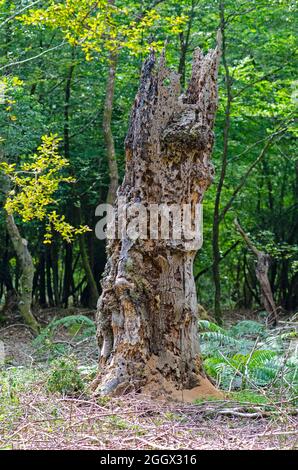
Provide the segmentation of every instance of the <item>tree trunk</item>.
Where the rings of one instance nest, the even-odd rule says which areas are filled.
[[[107,203],[110,204],[114,203],[119,182],[118,168],[116,158],[114,140],[111,126],[114,94],[117,62],[117,54],[112,52],[109,58],[109,68],[106,87],[106,93],[103,116],[103,131],[107,154],[110,180],[107,198]]]
[[[42,249],[39,254],[39,262],[35,271],[33,282],[33,296],[37,301],[40,307],[45,308],[47,307],[46,296],[46,289],[45,266],[45,254],[44,249]]]
[[[6,289],[5,300],[4,304],[0,312],[3,313],[9,317],[9,315],[17,310],[17,293],[14,287],[12,278],[9,266],[9,261],[10,257],[8,251],[9,235],[6,231],[5,236],[5,242],[4,253],[1,261],[0,268],[0,280],[1,286],[0,299],[3,297],[4,288]]]
[[[63,290],[62,297],[62,303],[64,307],[64,308],[68,308],[69,299],[71,290],[73,285],[73,271],[72,267],[73,259],[73,253],[72,246],[69,242],[64,242],[65,253],[64,264]]]
[[[279,308],[277,308],[274,301],[270,283],[269,280],[268,273],[270,261],[270,257],[268,254],[261,251],[256,248],[237,220],[235,218],[234,223],[238,231],[247,245],[256,257],[257,261],[255,270],[257,279],[259,281],[261,292],[261,302],[264,308],[269,314],[268,319],[268,323],[273,324],[277,324],[278,320],[278,314]]]
[[[179,238],[171,234],[166,240],[158,236],[145,239],[133,239],[123,232],[121,238],[108,241],[108,260],[102,285],[103,291],[98,303],[97,321],[101,371],[93,386],[99,394],[120,394],[131,390],[164,393],[187,400],[195,397],[191,390],[207,394],[219,394],[203,373],[199,349],[197,319],[197,303],[193,270],[193,261],[200,243],[187,244],[184,234]],[[217,72],[220,53],[218,47],[204,56],[200,50],[195,50],[192,77],[185,95],[180,96],[179,75],[165,68],[163,55],[157,64],[153,52],[143,66],[140,86],[133,109],[126,144],[126,176],[118,192],[117,203],[125,197],[127,211],[137,203],[152,208],[151,204],[179,205],[190,204],[192,209],[202,201],[204,193],[212,181],[213,168],[209,160],[212,149],[214,137],[212,130],[217,104]],[[121,217],[116,215],[117,225]],[[127,222],[132,222],[129,214]]]
[[[186,27],[186,30],[181,32],[179,36],[180,40],[180,52],[179,61],[178,72],[180,76],[180,81],[182,89],[184,89],[186,78],[186,60],[188,51],[190,44],[190,36],[191,30],[195,16],[195,8],[198,3],[193,0],[191,2],[191,7],[190,11],[188,15],[188,19]]]
[[[221,160],[221,167],[218,184],[216,190],[216,194],[214,206],[213,220],[212,241],[213,267],[212,265],[214,289],[214,314],[216,321],[222,325],[221,294],[220,261],[221,256],[220,249],[220,208],[222,193],[224,186],[228,164],[229,140],[231,123],[232,91],[232,81],[226,55],[226,30],[225,7],[224,3],[222,0],[219,5],[220,23],[220,28],[222,36],[222,60],[225,72],[225,79],[227,99],[225,110],[225,119],[223,133],[223,148]]]
[[[47,246],[46,249],[46,281],[47,291],[48,301],[49,307],[53,307],[55,304],[53,295],[52,282],[52,277],[51,268],[52,264],[51,255],[51,251],[49,246]]]
[[[85,236],[83,233],[79,238],[79,242],[80,252],[82,263],[84,271],[87,281],[87,290],[88,296],[86,305],[90,308],[96,308],[99,293],[94,275],[90,261],[89,252],[88,248],[86,245]],[[77,207],[77,211],[78,225],[83,225],[83,218],[82,214],[81,207]]]
[[[79,239],[79,243],[82,262],[84,270],[88,285],[87,284],[88,290],[88,300],[87,305],[91,308],[96,308],[97,300],[99,295],[96,283],[91,267],[89,258],[88,253],[85,242],[84,235],[81,235]]]
[[[26,324],[32,328],[35,333],[38,333],[39,329],[39,325],[31,311],[32,295],[33,287],[34,267],[31,255],[28,249],[28,241],[22,238],[16,225],[12,215],[6,213],[6,219],[7,229],[22,270],[20,282],[21,286],[21,291],[19,295],[19,300],[18,304],[19,310]]]
[[[61,286],[59,282],[59,248],[58,241],[59,240],[55,239],[50,246],[50,258],[51,268],[53,276],[53,286],[54,300],[55,306],[60,307],[61,305]]]

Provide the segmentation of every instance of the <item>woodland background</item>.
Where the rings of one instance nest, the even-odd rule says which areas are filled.
[[[204,214],[204,246],[196,258],[195,271],[199,302],[207,309],[213,310],[219,321],[224,310],[260,308],[260,296],[254,270],[254,258],[237,234],[233,221],[236,215],[257,246],[271,255],[270,281],[276,302],[286,311],[296,311],[298,303],[298,219],[297,214],[298,170],[293,119],[297,101],[295,23],[298,5],[293,1],[274,0],[210,2],[197,0],[175,1],[166,0],[157,2],[115,2],[127,9],[127,17],[119,15],[115,25],[116,29],[132,18],[153,8],[157,18],[146,24],[135,36],[126,37],[118,48],[115,63],[111,62],[112,51],[103,44],[97,52],[93,42],[83,37],[82,45],[65,39],[62,16],[57,26],[38,20],[29,25],[16,18],[6,20],[27,6],[27,2],[2,2],[0,74],[10,82],[9,97],[12,103],[0,104],[0,126],[2,151],[7,162],[17,164],[28,161],[40,143],[41,136],[53,133],[62,138],[59,151],[70,163],[66,173],[75,179],[74,183],[61,185],[55,195],[55,210],[74,225],[87,224],[92,230],[69,243],[56,233],[51,244],[43,244],[45,222],[16,220],[22,236],[28,240],[35,267],[34,288],[34,303],[42,307],[78,305],[94,308],[100,279],[105,265],[105,246],[94,237],[95,206],[107,200],[111,177],[121,182],[124,169],[124,142],[131,108],[137,88],[141,66],[151,42],[158,49],[167,40],[166,51],[168,65],[180,71],[182,89],[187,81],[193,49],[198,46],[205,50],[214,45],[216,30],[224,21],[225,38],[223,56],[219,77],[219,108],[215,127],[216,141],[213,157],[216,178],[205,199]],[[4,218],[0,212],[1,273],[0,278],[0,298],[3,306],[9,290],[18,291],[20,269],[6,231]],[[117,167],[109,165],[109,146],[114,143]],[[114,98],[110,98],[111,72],[115,77]],[[33,9],[46,7],[49,2],[35,2]],[[182,16],[183,22],[175,25],[173,18]]]
[[[0,0],[0,398],[0,448],[43,449],[185,449],[240,449],[297,448],[297,399],[298,373],[297,348],[298,272],[298,161],[295,145],[295,117],[298,95],[296,42],[297,2],[293,0],[186,0],[110,1],[72,0],[54,1]],[[200,342],[205,371],[216,386],[225,391],[225,400],[197,401],[195,405],[160,403],[128,396],[123,399],[91,399],[89,385],[97,372],[98,352],[95,337],[94,314],[106,258],[104,242],[95,238],[95,209],[99,204],[112,201],[124,174],[124,141],[144,59],[152,48],[159,54],[165,44],[167,65],[180,72],[182,91],[189,77],[192,54],[197,46],[205,52],[214,45],[218,28],[223,34],[222,57],[219,73],[219,106],[216,120],[213,159],[215,178],[204,199],[204,243],[196,258],[194,272],[200,308]],[[41,328],[37,337],[21,318],[17,303],[22,289],[22,268],[7,229],[7,200],[13,210],[15,223],[31,254],[34,267],[33,290],[33,312]],[[280,321],[274,328],[268,326],[255,269],[255,255],[243,241],[234,224],[236,217],[256,248],[270,255],[269,279]],[[7,188],[7,174],[11,181],[10,194]],[[1,355],[3,344],[6,352],[4,360]]]

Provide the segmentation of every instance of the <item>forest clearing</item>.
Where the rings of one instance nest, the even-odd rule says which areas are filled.
[[[0,443],[1,449],[83,449],[87,450],[106,449],[203,449],[249,449],[297,449],[297,397],[290,385],[291,358],[294,359],[297,348],[297,337],[290,333],[297,331],[291,322],[269,332],[260,323],[242,319],[219,337],[217,331],[208,336],[201,332],[201,342],[206,367],[215,360],[215,352],[220,343],[225,356],[221,363],[222,371],[218,374],[211,372],[215,383],[225,390],[223,397],[205,397],[186,403],[182,394],[175,402],[167,400],[154,400],[145,395],[131,394],[115,398],[102,397],[95,400],[88,391],[88,386],[97,370],[97,347],[93,329],[82,312],[76,312],[76,318],[81,318],[81,325],[74,322],[74,316],[61,316],[66,322],[53,326],[52,333],[32,340],[33,336],[28,329],[16,324],[2,330],[0,337],[6,344],[9,363],[1,377],[1,418],[2,430]],[[257,351],[263,351],[264,358],[254,358],[246,377],[247,383],[243,389],[236,383],[244,379],[239,365],[229,369],[227,365],[228,357],[232,361],[238,340],[243,346],[259,337],[260,345],[264,340],[275,351],[279,351],[278,357],[288,356],[287,362],[268,360],[268,346],[263,346]],[[203,331],[208,326],[205,320],[201,326]],[[213,328],[210,324],[207,332],[211,333]],[[284,349],[280,349],[282,342]]]
[[[0,0],[0,450],[37,450],[160,451],[187,451],[188,465],[197,463],[195,450],[297,450],[298,444],[298,164],[296,148],[297,126],[297,2],[293,0],[99,0]],[[132,467],[133,461],[120,463]]]

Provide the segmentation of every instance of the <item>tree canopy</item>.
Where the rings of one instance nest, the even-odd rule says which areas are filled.
[[[297,2],[276,0],[206,2],[201,0],[165,1],[99,1],[83,0],[12,2],[3,0],[0,6],[1,54],[0,58],[1,94],[0,114],[1,154],[7,168],[15,170],[14,180],[18,187],[14,202],[1,196],[2,207],[13,208],[22,236],[28,239],[36,270],[33,296],[38,304],[41,293],[42,268],[47,270],[49,292],[45,293],[46,303],[69,303],[71,291],[76,290],[76,302],[86,302],[92,276],[98,286],[105,259],[103,243],[95,239],[92,232],[77,236],[69,246],[57,232],[52,237],[52,246],[45,246],[44,238],[49,218],[33,217],[32,206],[27,207],[30,215],[21,218],[17,201],[30,194],[30,181],[18,175],[32,164],[32,157],[45,135],[56,135],[60,162],[69,161],[59,177],[59,183],[44,176],[48,191],[55,189],[50,199],[38,197],[38,186],[34,186],[40,212],[47,210],[59,220],[63,217],[72,227],[89,226],[92,231],[96,222],[95,207],[106,200],[110,184],[111,170],[103,124],[106,109],[111,55],[116,54],[114,95],[112,100],[110,126],[114,144],[116,168],[120,182],[124,172],[124,139],[143,61],[151,50],[160,51],[165,44],[167,64],[181,74],[182,89],[189,77],[192,52],[198,46],[205,50],[213,46],[217,29],[221,29],[223,36],[223,55],[219,75],[219,108],[215,129],[216,136],[213,157],[215,180],[205,199],[204,214],[204,246],[195,262],[195,272],[199,301],[210,310],[215,309],[218,320],[222,317],[222,310],[258,306],[261,300],[255,276],[253,255],[241,241],[233,223],[236,215],[257,245],[271,255],[270,279],[276,302],[286,310],[297,309],[297,201],[298,181],[294,118],[297,106],[296,55],[295,23],[297,15]],[[14,251],[7,241],[4,219],[1,215],[0,232],[2,250],[14,283],[18,274]],[[68,256],[72,267],[70,274],[64,271],[62,260]],[[40,268],[41,253],[50,265]],[[72,283],[73,287],[63,291],[64,284]],[[56,300],[50,297],[55,284]],[[85,256],[81,256],[82,240],[85,247]],[[3,284],[2,297],[4,302],[5,289]]]

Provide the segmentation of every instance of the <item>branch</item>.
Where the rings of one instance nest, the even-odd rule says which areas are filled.
[[[237,219],[237,218],[234,219],[234,223],[235,225],[237,230],[240,234],[247,245],[251,250],[257,257],[260,255],[260,251],[257,249],[248,236],[244,231],[239,222]]]
[[[237,247],[240,242],[238,239],[237,241],[232,244],[224,253],[220,258],[219,261],[220,262],[227,257],[230,252]],[[198,273],[197,273],[195,277],[195,281],[197,281],[199,277],[207,272],[213,267],[214,263],[213,263],[202,270]]]
[[[29,61],[34,60],[46,54],[63,46],[66,42],[64,40],[62,43],[44,51],[43,51],[35,56],[30,57],[26,59],[8,64],[5,65],[0,68],[0,71],[9,68],[13,66],[20,65]]]
[[[0,29],[4,26],[10,21],[12,20],[19,15],[28,9],[32,7],[38,3],[40,3],[40,1],[38,0],[24,7],[20,10],[16,12],[5,20],[0,24]]]
[[[272,134],[268,139],[268,140],[257,158],[249,167],[243,176],[242,175],[241,181],[234,191],[230,199],[219,215],[219,222],[221,222],[224,218],[226,214],[231,207],[236,197],[241,190],[245,184],[248,177],[252,171],[262,159],[265,156],[266,152],[272,143],[275,137],[283,133],[288,129],[284,128]]]
[[[220,29],[220,37],[222,56],[223,63],[225,71],[225,77],[227,97],[227,102],[225,112],[225,120],[223,132],[223,141],[222,162],[219,180],[217,187],[215,200],[214,217],[214,221],[218,222],[219,216],[219,211],[221,196],[222,191],[227,170],[228,161],[229,139],[231,119],[231,108],[233,99],[232,94],[232,81],[229,68],[226,57],[226,47],[225,26],[224,7],[224,3],[222,0],[220,3],[220,16],[221,20]]]
[[[233,99],[237,98],[239,96],[246,90],[252,87],[256,84],[265,80],[267,80],[273,75],[274,75],[282,69],[284,68],[284,65],[281,66],[277,68],[272,71],[265,74],[261,77],[259,77],[254,81],[242,87],[237,93],[233,94]]]

